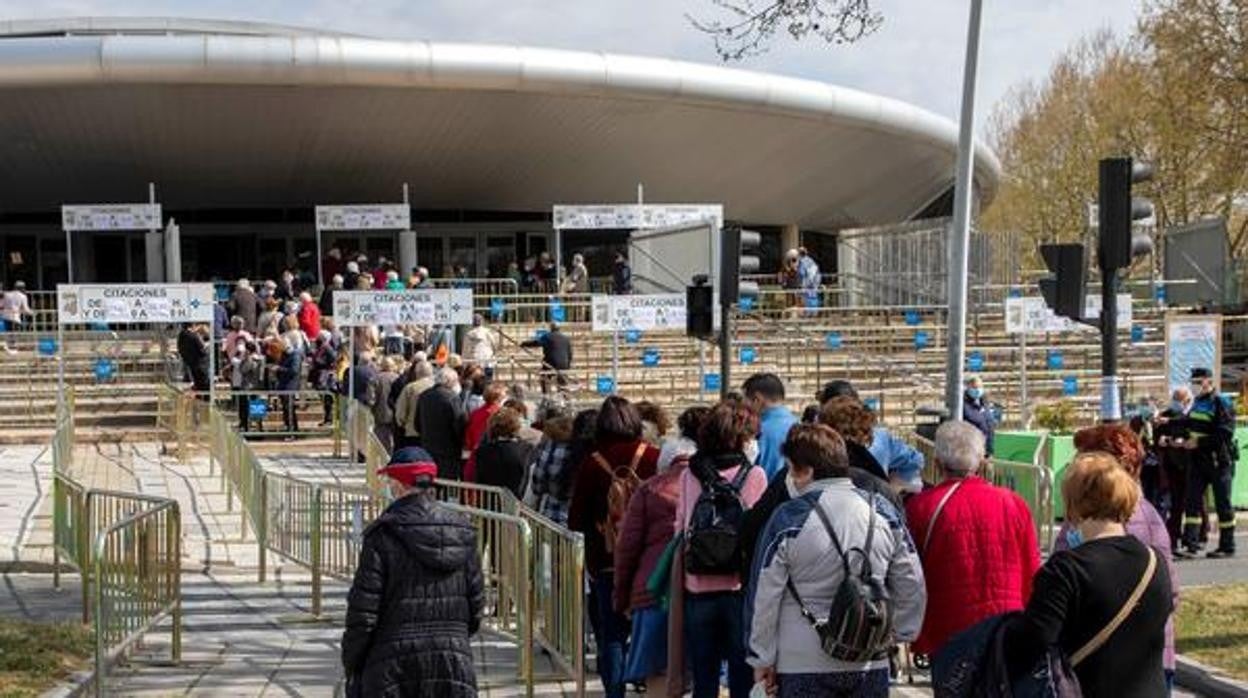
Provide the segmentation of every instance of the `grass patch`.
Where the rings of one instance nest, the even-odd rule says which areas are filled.
[[[1202,663],[1216,667],[1237,678],[1248,680],[1248,583],[1184,590],[1181,596],[1176,621],[1177,648],[1180,653],[1191,657]]]
[[[75,622],[53,623],[38,623],[0,618],[0,696],[13,697],[38,696],[74,671],[86,666],[93,650],[91,630]]]

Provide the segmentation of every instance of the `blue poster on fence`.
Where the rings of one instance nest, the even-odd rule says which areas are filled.
[[[721,381],[720,374],[716,373],[703,374],[703,390],[706,392],[718,392],[721,388]]]
[[[642,357],[642,362],[645,367],[653,367],[659,365],[660,359],[660,353],[658,349],[654,347],[647,347],[644,351]]]
[[[843,339],[841,333],[833,331],[826,334],[825,339],[826,346],[830,349],[835,350],[842,348],[843,344]]]
[[[752,364],[757,360],[757,353],[755,348],[751,346],[744,346],[740,348],[739,355],[740,362],[747,365]]]
[[[54,356],[57,352],[57,343],[55,339],[51,338],[40,338],[38,342],[38,353],[43,356]]]
[[[867,398],[863,401],[863,405],[869,410],[873,412],[877,412],[879,407],[879,402],[878,398]]]
[[[753,309],[755,305],[755,299],[751,296],[740,296],[738,303],[739,311],[747,312]]]
[[[1064,366],[1064,357],[1060,350],[1048,350],[1046,357],[1046,365],[1049,370],[1061,370]]]
[[[917,331],[914,336],[914,344],[916,349],[925,349],[929,344],[929,334],[925,331]]]
[[[641,330],[635,329],[628,329],[625,333],[625,341],[629,344],[635,344],[639,343],[642,335]]]
[[[612,394],[615,390],[615,381],[612,376],[604,375],[599,375],[596,380],[596,386],[598,394],[605,396]]]
[[[1130,339],[1131,343],[1139,343],[1144,341],[1144,328],[1139,325],[1132,325]]]
[[[263,399],[253,398],[249,401],[248,408],[248,414],[251,419],[256,420],[262,420],[268,415],[268,403]]]
[[[490,304],[490,310],[492,318],[496,320],[501,320],[504,314],[506,304],[504,299],[500,298],[492,298]]]
[[[1076,376],[1063,376],[1063,383],[1062,394],[1065,396],[1074,396],[1078,394],[1078,380]]]
[[[983,370],[984,366],[984,355],[979,351],[971,351],[967,357],[967,369],[973,372],[979,372]]]
[[[115,365],[112,361],[102,358],[97,360],[94,366],[94,373],[97,380],[104,381],[111,379],[115,372]]]
[[[904,320],[906,325],[913,326],[917,326],[921,320],[919,312],[916,310],[906,310],[904,314]]]
[[[566,313],[564,305],[561,302],[555,301],[550,302],[550,314],[552,322],[566,322]]]

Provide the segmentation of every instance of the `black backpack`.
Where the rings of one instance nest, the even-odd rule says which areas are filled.
[[[753,464],[742,464],[732,481],[726,480],[716,472],[712,478],[698,477],[703,489],[694,506],[685,537],[685,570],[694,574],[737,574],[741,569],[740,530],[747,508],[741,498],[741,488]]]
[[[816,632],[825,653],[836,660],[857,663],[885,658],[893,643],[893,604],[883,583],[873,577],[870,559],[876,518],[876,494],[871,494],[869,501],[870,517],[864,546],[844,550],[830,522],[817,499],[813,506],[841,559],[844,570],[843,578],[835,591],[829,613],[825,619],[819,619],[808,609],[790,578],[787,583],[788,589],[798,603],[803,616]],[[850,553],[858,552],[862,562],[859,573],[855,575],[850,564]]]

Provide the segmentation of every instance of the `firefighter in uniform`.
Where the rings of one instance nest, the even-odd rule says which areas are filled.
[[[1233,557],[1235,550],[1234,532],[1235,513],[1231,505],[1231,487],[1237,455],[1234,440],[1234,413],[1227,401],[1217,392],[1210,370],[1206,368],[1194,368],[1191,374],[1194,401],[1185,421],[1190,437],[1194,441],[1184,517],[1182,557],[1192,557],[1200,551],[1201,505],[1206,489],[1212,487],[1218,522],[1218,547],[1207,555],[1210,559]]]

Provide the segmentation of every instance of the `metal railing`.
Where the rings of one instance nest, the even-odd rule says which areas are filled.
[[[243,507],[240,513],[240,535],[245,539],[249,521],[254,531],[260,529],[263,517],[262,480],[265,474],[259,460],[243,436],[234,429],[229,417],[214,409],[209,412],[208,421],[209,458],[219,467],[222,486],[227,495],[227,510],[232,511],[234,499],[230,495],[232,490]]]
[[[339,410],[340,395],[331,391],[313,390],[242,390],[219,391],[216,396],[217,408],[235,416],[233,421],[241,428],[235,428],[245,436],[252,438],[271,437],[330,437],[340,440],[342,427]],[[313,425],[298,425],[301,416],[310,407],[314,410]],[[326,398],[331,402],[328,424],[322,425]],[[288,402],[292,415],[285,414]]]
[[[105,695],[104,685],[110,664],[166,617],[171,617],[171,656],[175,663],[181,660],[181,521],[178,503],[174,500],[126,493],[92,490],[88,495],[89,517],[100,522],[118,519],[101,527],[95,538],[92,553],[92,581],[94,593],[95,691],[97,696]]]
[[[584,546],[583,535],[558,524],[521,504],[518,509],[519,516],[529,524],[533,535],[531,571],[533,575],[533,637],[559,667],[574,680],[578,698],[585,695],[586,682]]]

